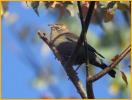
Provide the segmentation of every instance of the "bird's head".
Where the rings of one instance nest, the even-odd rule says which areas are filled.
[[[69,31],[66,25],[62,24],[51,24],[48,26],[50,26],[52,31],[57,31],[59,33],[69,32]]]

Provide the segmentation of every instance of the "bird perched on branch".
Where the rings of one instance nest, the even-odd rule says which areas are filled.
[[[63,62],[67,62],[70,57],[72,54],[77,44],[78,38],[80,38],[76,35],[70,32],[66,26],[62,24],[56,24],[52,25],[48,25],[51,27],[51,42],[58,50],[61,56],[61,58]],[[106,68],[107,66],[103,61],[101,58],[104,58],[101,54],[96,51],[92,46],[87,43],[87,50],[88,48],[87,55],[88,58],[87,59],[89,63],[102,69]],[[86,59],[86,54],[84,46],[84,43],[80,48],[78,54],[74,63],[74,65],[81,65],[81,64],[85,63]],[[116,73],[114,70],[111,70],[108,74],[112,77],[114,78]]]

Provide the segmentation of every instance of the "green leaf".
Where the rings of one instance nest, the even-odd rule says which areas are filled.
[[[75,16],[74,9],[73,5],[68,5],[66,8],[66,9],[70,16],[73,16],[71,17]]]
[[[127,3],[121,2],[117,4],[117,8],[120,10],[124,11],[129,9],[129,5]]]

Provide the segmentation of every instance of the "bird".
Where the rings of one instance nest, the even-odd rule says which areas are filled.
[[[49,25],[51,28],[51,36],[52,34],[51,39],[51,43],[56,47],[59,52],[61,56],[62,62],[67,62],[70,57],[71,57],[72,53],[75,48],[76,47],[79,36],[78,36],[75,34],[69,31],[69,30],[66,25],[62,24],[52,24],[54,25]],[[106,64],[103,62],[104,56],[103,56],[98,52],[89,44],[87,42],[86,46],[87,44],[87,56],[88,58],[86,59],[85,53],[86,53],[85,51],[84,44],[81,46],[78,52],[78,54],[75,60],[73,65],[80,65],[84,63],[85,63],[87,59],[88,60],[89,64],[93,65],[102,69],[106,68],[107,66],[108,68],[107,64]],[[116,72],[116,71],[112,69],[112,70],[107,73],[113,78],[115,78]]]

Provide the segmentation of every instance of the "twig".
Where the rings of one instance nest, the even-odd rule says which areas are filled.
[[[93,87],[91,85],[87,85],[87,77],[89,77],[88,66],[88,62],[87,58],[88,60],[87,51],[87,46],[86,35],[84,35],[84,42],[83,40],[84,44],[85,54],[86,62],[85,60],[86,66],[86,87],[87,97],[88,99],[90,94],[91,96],[91,91],[89,91],[90,89],[89,88]],[[82,29],[85,33],[86,29],[85,22],[84,23],[83,17],[84,17],[82,13],[81,5],[80,1],[77,2],[79,13],[80,18]]]
[[[82,29],[85,29],[85,24],[84,23],[83,16],[82,12],[81,5],[80,1],[77,1],[77,2],[79,13],[81,23]]]
[[[89,99],[94,99],[95,97],[94,97],[94,92],[93,92],[93,84],[92,83],[87,82],[87,77],[89,77],[89,72],[88,72],[88,60],[86,59],[86,92],[87,92],[87,95]],[[88,30],[88,26],[89,26],[90,22],[89,22],[90,21],[88,15],[86,16],[86,20],[85,20],[85,30],[87,31]],[[90,2],[91,7],[90,6],[88,12],[91,12],[91,15],[89,15],[89,16],[92,16],[92,14],[94,10],[94,5],[95,5],[95,2]],[[87,47],[87,39],[86,39],[86,35],[85,35],[85,41],[84,41],[84,45],[85,45],[85,51],[86,51],[86,58],[88,58],[87,53],[88,52],[88,47]],[[91,11],[92,11],[92,12]]]
[[[88,11],[87,14],[85,22],[84,23],[83,16],[81,6],[80,1],[77,2],[80,18],[80,19],[82,27],[82,32],[85,34],[81,37],[83,38],[84,46],[86,57],[86,62],[85,60],[86,66],[86,87],[87,97],[90,98],[94,98],[93,87],[92,88],[92,83],[90,84],[88,84],[87,79],[88,76],[89,78],[88,66],[88,62],[87,58],[88,60],[87,51],[88,53],[87,42],[86,35],[88,27],[90,23],[90,21],[92,14],[94,8],[95,2],[90,2],[90,6]]]
[[[94,99],[95,97],[94,98],[93,86],[92,82],[88,82],[86,79],[86,85],[88,98],[90,99]]]
[[[44,33],[42,33],[38,32],[39,37],[46,43],[53,52],[54,54],[58,59],[59,60],[60,60],[67,74],[72,82],[76,88],[78,92],[81,96],[83,98],[87,98],[85,90],[83,87],[83,86],[76,73],[73,68],[74,67],[69,67],[65,66],[65,65],[62,61],[62,55],[61,57],[57,49],[56,50],[56,46],[55,48],[52,43],[48,40]]]
[[[79,38],[76,46],[72,54],[72,55],[68,60],[66,64],[66,66],[72,66],[77,56],[79,48],[80,48],[83,42],[84,38],[84,36],[85,36],[87,32],[85,32],[82,28],[81,34]],[[87,25],[89,26],[86,26],[89,27],[90,21],[92,14],[95,3],[92,3],[95,1],[92,1],[90,5],[89,10],[87,14],[87,18],[88,17],[86,21],[85,24],[87,21]],[[88,28],[87,28],[87,29],[88,29]]]
[[[89,7],[87,15],[85,21],[86,31],[87,31],[89,26],[91,17],[93,13],[95,4],[96,2],[95,1],[91,1]]]
[[[87,80],[89,82],[94,82],[102,77],[106,74],[111,70],[116,67],[117,64],[128,54],[131,50],[131,46],[129,45],[119,56],[116,60],[117,61],[112,62],[110,65],[100,72],[95,75],[91,77],[88,77]]]

